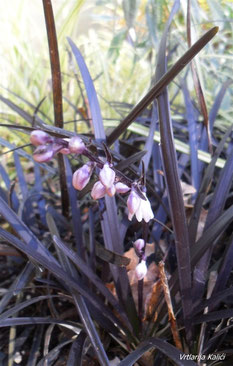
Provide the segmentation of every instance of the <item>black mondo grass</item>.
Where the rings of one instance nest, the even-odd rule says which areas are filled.
[[[18,361],[23,365],[109,365],[130,366],[175,365],[232,364],[232,287],[233,155],[232,124],[230,118],[232,95],[232,79],[227,64],[218,73],[214,67],[223,65],[218,60],[231,48],[226,14],[230,14],[227,5],[217,5],[225,25],[197,23],[197,12],[204,23],[203,14],[215,14],[212,5],[205,9],[188,1],[186,8],[177,0],[173,4],[160,0],[161,20],[152,1],[146,1],[144,9],[137,0],[115,4],[114,15],[110,3],[104,6],[110,16],[104,19],[109,26],[110,19],[122,20],[104,42],[112,37],[106,52],[93,62],[92,53],[76,34],[74,26],[60,28],[55,22],[51,0],[42,0],[51,72],[45,94],[32,101],[12,86],[2,88],[0,98],[3,108],[0,117],[1,138],[0,187],[0,267],[2,274],[0,290],[0,359],[4,365],[14,366]],[[131,80],[141,62],[151,66],[148,86],[138,99],[137,87],[141,85],[141,74]],[[120,57],[125,48],[134,55],[129,76],[125,77],[125,64]],[[104,2],[98,2],[90,7],[97,21]],[[82,0],[69,17],[71,23],[80,9]],[[62,46],[65,41],[67,65],[63,61]],[[109,93],[115,86],[119,91],[117,99]],[[111,87],[106,97],[103,84],[107,81]],[[137,101],[124,90],[135,92]],[[61,37],[65,28],[68,34],[66,40]],[[223,32],[224,42],[217,33]],[[123,68],[118,76],[119,65]]]

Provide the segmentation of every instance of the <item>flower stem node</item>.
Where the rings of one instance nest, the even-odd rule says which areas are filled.
[[[100,172],[99,177],[99,178],[101,182],[105,187],[106,189],[110,189],[113,185],[115,180],[115,173],[113,169],[111,169],[109,163],[105,163],[103,167]]]
[[[94,165],[92,162],[88,162],[80,168],[74,172],[72,180],[73,185],[75,189],[80,190],[81,190],[89,183],[90,179],[93,169]]]
[[[43,145],[48,143],[52,143],[53,142],[53,138],[48,134],[45,132],[41,130],[33,130],[30,135],[30,139],[31,143],[35,146]]]
[[[104,197],[106,193],[106,187],[99,181],[97,181],[94,185],[91,192],[91,197],[95,200],[99,199]]]
[[[141,280],[146,276],[147,272],[147,267],[146,262],[147,261],[143,260],[136,266],[135,271],[135,273],[137,280]]]
[[[73,136],[69,141],[68,147],[71,153],[79,154],[83,153],[86,148],[84,143],[80,137],[76,136]]]

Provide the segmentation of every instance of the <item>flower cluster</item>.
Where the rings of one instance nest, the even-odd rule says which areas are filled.
[[[98,170],[98,176],[99,180],[95,183],[91,191],[91,197],[95,200],[102,198],[106,195],[113,197],[115,193],[124,194],[130,191],[127,201],[128,212],[128,219],[131,221],[134,215],[139,222],[143,220],[148,223],[154,216],[150,203],[144,191],[143,192],[137,183],[133,182],[122,174],[121,172],[117,171],[109,160],[104,163],[89,151],[80,137],[76,136],[69,139],[64,139],[53,137],[41,130],[34,130],[30,137],[31,143],[37,147],[33,155],[35,160],[40,163],[47,162],[53,158],[56,153],[69,154],[83,154],[90,160],[80,168],[74,172],[72,182],[75,189],[82,190],[89,182],[92,174],[95,168]],[[139,268],[143,266],[142,261]]]
[[[34,160],[40,163],[50,161],[54,157],[56,153],[68,154],[73,153],[79,154],[83,153],[86,148],[84,143],[83,143],[82,139],[77,136],[73,137],[69,139],[64,139],[53,137],[41,130],[34,130],[30,136],[30,140],[33,145],[37,147],[33,154]]]

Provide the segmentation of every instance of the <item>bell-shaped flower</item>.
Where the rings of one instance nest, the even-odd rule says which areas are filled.
[[[94,165],[92,162],[88,162],[80,168],[74,172],[73,176],[72,181],[74,188],[78,190],[82,190],[88,183],[90,179],[93,169]]]
[[[143,191],[143,194],[145,198],[145,200],[144,200],[138,196],[136,192],[134,190],[132,191],[132,189],[130,195],[134,191],[139,200],[139,205],[135,204],[135,209],[130,211],[129,206],[127,201],[127,203],[129,211],[128,218],[131,221],[134,215],[135,214],[137,221],[141,222],[143,218],[146,223],[148,223],[152,218],[153,220],[154,215],[152,209],[151,210],[151,205],[145,193]],[[134,194],[135,202],[137,203],[135,196]],[[128,201],[130,197],[130,196],[129,196]]]
[[[44,145],[37,147],[33,154],[33,157],[35,161],[40,163],[45,162],[46,162],[52,159],[54,155],[53,145],[51,144],[49,145]]]
[[[128,217],[131,222],[132,218],[134,215],[140,204],[140,198],[134,189],[131,189],[131,191],[127,200],[127,205],[129,212],[129,213]]]
[[[68,147],[71,153],[74,153],[79,154],[83,153],[86,148],[84,143],[80,137],[76,136],[70,138],[69,142]]]
[[[126,193],[131,189],[125,184],[121,182],[117,182],[115,185],[116,192],[121,194]]]
[[[147,261],[143,260],[136,266],[135,271],[135,272],[137,279],[137,280],[141,280],[146,276],[147,272],[147,267],[146,262]]]
[[[95,200],[99,199],[104,197],[106,193],[106,187],[99,181],[97,181],[94,185],[91,192],[91,197]]]
[[[101,182],[107,189],[112,187],[113,183],[114,185],[115,177],[115,173],[113,169],[111,169],[109,163],[105,163],[103,167],[100,172],[99,177],[99,178]]]
[[[141,255],[143,252],[143,250],[145,246],[145,241],[142,239],[138,239],[133,243],[135,244],[133,244],[137,255]]]
[[[52,143],[53,142],[53,138],[48,134],[45,132],[41,130],[33,130],[30,135],[30,139],[31,143],[35,146],[44,145],[48,143]]]
[[[148,223],[152,218],[153,220],[154,216],[153,212],[151,208],[151,205],[145,193],[143,193],[145,200],[144,200],[140,198],[140,204],[138,208],[135,213],[136,219],[140,222],[141,222],[143,218],[146,223]]]

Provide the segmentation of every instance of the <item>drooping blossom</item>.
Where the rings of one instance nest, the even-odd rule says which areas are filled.
[[[49,145],[44,145],[38,146],[36,150],[34,151],[33,156],[33,157],[35,161],[40,163],[44,162],[48,162],[49,161],[53,158],[54,154],[53,145],[51,144]]]
[[[134,243],[134,245],[133,243],[136,253],[136,254],[140,256],[143,252],[143,250],[145,246],[145,241],[142,239],[137,239]]]
[[[132,220],[132,218],[138,208],[140,204],[140,198],[134,189],[132,188],[128,198],[127,201],[127,205],[129,212],[129,220]]]
[[[94,165],[92,162],[88,162],[80,168],[74,172],[73,176],[72,181],[74,188],[78,190],[82,190],[88,183],[90,180],[91,175],[93,170]]]
[[[45,132],[41,130],[33,130],[30,135],[30,139],[31,143],[35,146],[44,145],[48,143],[52,143],[53,142],[53,138],[48,134]]]
[[[148,223],[154,216],[153,212],[151,208],[151,205],[145,193],[143,191],[143,194],[145,198],[145,200],[139,197],[135,190],[132,189],[128,199],[127,204],[129,211],[128,218],[130,222],[135,214],[137,221],[141,222],[143,218],[145,222]]]
[[[121,182],[117,182],[115,185],[116,192],[122,194],[127,193],[130,189],[127,185]]]
[[[68,147],[71,153],[74,153],[79,154],[83,153],[86,148],[84,143],[80,137],[76,136],[73,137],[69,139]]]
[[[136,266],[135,271],[135,272],[137,279],[137,280],[141,280],[146,276],[147,272],[147,267],[146,262],[147,261],[143,260]]]
[[[113,186],[115,179],[115,173],[113,169],[112,170],[108,162],[106,163],[105,163],[103,167],[100,171],[99,176],[99,178],[101,182],[106,188],[107,189],[111,188]]]
[[[91,192],[91,197],[95,200],[99,199],[104,197],[106,193],[106,187],[99,181],[97,181],[94,185]]]

